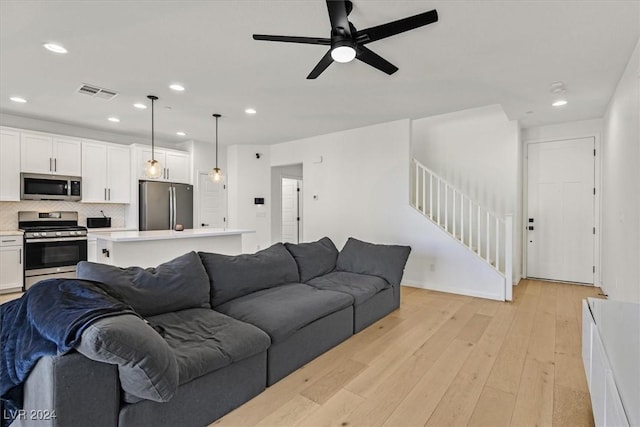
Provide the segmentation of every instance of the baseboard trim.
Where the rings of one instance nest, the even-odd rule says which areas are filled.
[[[402,286],[406,286],[442,292],[475,297],[499,301],[504,301],[501,295],[494,294],[465,288],[452,288],[431,283],[426,283],[409,280],[403,280]]]

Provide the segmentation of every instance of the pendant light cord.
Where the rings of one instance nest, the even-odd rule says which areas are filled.
[[[216,157],[216,161],[215,166],[217,170],[218,166],[218,116],[216,116],[216,144],[215,149]]]
[[[154,150],[154,108],[154,99],[152,99],[152,161],[156,160],[155,159]]]

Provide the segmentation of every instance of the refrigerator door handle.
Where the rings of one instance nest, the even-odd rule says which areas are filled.
[[[174,220],[172,228],[173,228],[174,230],[177,223],[177,203],[176,198],[177,200],[176,192],[176,188],[172,186],[173,196],[173,204]]]
[[[169,229],[172,229],[173,219],[174,214],[173,209],[173,196],[172,187],[168,187],[169,195]]]

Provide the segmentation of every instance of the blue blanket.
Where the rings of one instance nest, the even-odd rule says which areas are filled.
[[[72,349],[80,341],[83,330],[94,321],[104,317],[122,314],[136,314],[129,305],[125,304],[106,291],[104,285],[97,282],[73,279],[49,279],[38,283],[32,287],[19,299],[0,305],[0,397],[2,401],[2,427],[9,425],[23,404],[23,383],[40,357],[51,355],[61,355]]]

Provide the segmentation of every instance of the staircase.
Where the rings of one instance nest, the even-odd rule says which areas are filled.
[[[511,301],[512,295],[513,225],[513,215],[507,215],[501,217],[467,196],[444,179],[413,158],[412,163],[412,183],[411,206],[446,233],[453,239],[466,248],[498,273],[504,280],[503,299]]]

